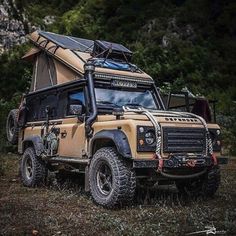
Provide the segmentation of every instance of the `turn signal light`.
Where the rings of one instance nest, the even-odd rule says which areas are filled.
[[[139,143],[141,146],[144,145],[144,140],[140,139],[139,142]]]

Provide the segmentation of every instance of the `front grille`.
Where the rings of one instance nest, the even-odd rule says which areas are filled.
[[[185,152],[194,153],[199,153],[204,151],[205,150],[206,142],[206,136],[205,131],[203,128],[199,128],[173,127],[163,127],[163,152],[176,153],[187,153]]]

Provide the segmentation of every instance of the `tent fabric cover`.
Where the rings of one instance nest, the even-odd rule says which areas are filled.
[[[30,90],[31,92],[34,91],[42,89],[48,87],[50,87],[57,84],[56,68],[55,67],[53,59],[43,52],[42,52],[37,56],[33,71],[33,76]]]

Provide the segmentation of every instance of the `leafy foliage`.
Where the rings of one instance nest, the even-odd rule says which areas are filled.
[[[153,77],[159,86],[163,86],[166,82],[170,83],[172,88],[179,89],[186,86],[196,94],[200,94],[219,101],[217,109],[219,113],[236,116],[232,112],[233,101],[236,100],[236,62],[235,58],[236,52],[236,17],[235,13],[236,3],[232,0],[221,1],[217,0],[166,0],[162,1],[140,0],[135,1],[113,0],[85,0],[75,1],[53,0],[49,2],[44,0],[17,1],[16,4],[20,10],[24,11],[32,24],[40,25],[44,29],[59,33],[93,39],[102,39],[125,44],[134,52],[133,62],[139,66]],[[31,74],[27,66],[17,61],[20,53],[25,47],[16,49],[11,53],[0,58],[1,76],[1,85],[0,94],[2,98],[9,100],[13,94],[24,91],[27,86],[27,79],[23,79],[23,75],[27,77]],[[45,25],[42,20],[47,15],[53,15],[57,18],[53,25]],[[227,130],[234,136],[232,129],[228,126]]]
[[[31,76],[31,65],[26,62],[22,60],[21,59],[25,52],[29,46],[27,45],[23,45],[25,46],[17,47],[11,51],[3,54],[0,58],[1,82],[0,80],[0,98],[6,101],[8,101],[12,99],[12,97],[20,93],[26,89],[29,84]]]
[[[5,127],[6,118],[10,110],[19,106],[19,104],[22,93],[26,91],[29,86],[31,75],[31,66],[27,63],[21,60],[21,58],[29,46],[28,44],[23,46],[14,48],[13,50],[4,54],[0,58],[0,69],[1,73],[0,84],[0,139],[0,151],[5,151],[9,150],[9,146],[6,142]]]

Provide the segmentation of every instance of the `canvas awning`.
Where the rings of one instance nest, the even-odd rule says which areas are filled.
[[[33,61],[34,57],[35,59],[36,54],[38,54],[41,50],[38,48],[34,47],[32,48],[21,58],[28,61]]]

